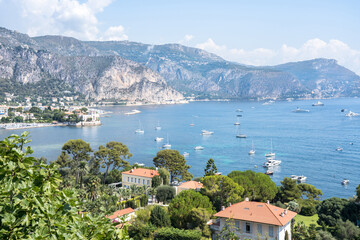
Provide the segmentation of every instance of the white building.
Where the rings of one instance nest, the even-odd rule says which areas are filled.
[[[256,202],[249,201],[246,199],[245,201],[238,203],[232,205],[213,215],[218,218],[209,223],[210,227],[214,232],[212,239],[216,239],[216,237],[226,224],[226,220],[230,219],[234,221],[235,233],[241,239],[251,239],[255,240],[258,239],[281,240],[285,239],[286,232],[288,233],[289,239],[292,239],[291,232],[291,221],[298,213],[277,207],[268,203]]]
[[[142,185],[150,186],[151,188],[152,182],[152,178],[157,175],[159,175],[158,171],[156,170],[141,168],[135,168],[128,171],[122,172],[122,186],[125,187],[130,187],[131,185],[144,186]]]

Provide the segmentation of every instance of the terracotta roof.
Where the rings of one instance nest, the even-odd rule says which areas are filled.
[[[196,181],[189,181],[185,182],[181,184],[178,186],[179,188],[190,189],[194,189],[203,188],[203,184]]]
[[[105,216],[108,218],[112,220],[127,214],[134,212],[135,211],[131,208],[127,208],[125,209],[119,210],[115,212],[111,215],[109,216]]]
[[[158,171],[156,170],[147,169],[141,168],[135,168],[137,169],[132,169],[128,171],[122,172],[124,174],[132,175],[136,176],[147,177],[151,178],[155,176],[155,175],[159,175]]]
[[[237,203],[215,214],[214,216],[219,217],[229,218],[261,223],[273,225],[282,226],[286,225],[289,221],[298,214],[292,211],[287,210],[285,215],[285,209],[280,208],[270,204],[258,202],[244,201],[243,202]]]

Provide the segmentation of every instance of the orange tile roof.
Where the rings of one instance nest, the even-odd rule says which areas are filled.
[[[229,218],[261,223],[273,225],[282,226],[286,225],[289,221],[297,215],[295,212],[287,210],[287,213],[282,216],[281,213],[284,213],[285,209],[280,208],[270,204],[258,202],[244,201],[235,204],[215,214],[214,216],[219,217]]]
[[[189,181],[185,182],[181,184],[178,186],[179,188],[190,189],[194,189],[203,188],[203,184],[196,181]]]
[[[135,211],[131,208],[127,208],[125,209],[119,210],[115,212],[111,215],[109,216],[105,216],[108,218],[112,220],[127,214],[134,212]]]
[[[132,175],[136,176],[147,177],[151,178],[155,176],[155,175],[159,175],[158,171],[156,170],[147,169],[141,168],[135,168],[137,169],[132,169],[128,171],[122,172],[124,174]]]

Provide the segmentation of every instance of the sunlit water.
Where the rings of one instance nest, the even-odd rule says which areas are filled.
[[[311,107],[312,101],[277,102],[272,105],[263,105],[259,102],[197,102],[181,105],[126,107],[110,107],[104,108],[112,112],[111,117],[102,118],[103,126],[78,128],[74,127],[51,127],[30,129],[32,141],[31,145],[35,151],[35,156],[43,156],[53,161],[59,155],[62,145],[69,139],[82,139],[90,143],[95,150],[102,144],[111,141],[120,141],[128,146],[133,156],[130,160],[131,164],[137,162],[152,166],[152,159],[161,148],[162,144],[167,142],[167,134],[172,148],[184,152],[188,152],[187,163],[192,166],[190,170],[194,176],[202,176],[208,159],[213,158],[219,171],[226,174],[234,170],[250,170],[266,172],[262,165],[265,161],[264,154],[270,150],[270,142],[272,138],[273,148],[277,159],[282,160],[281,166],[276,168],[272,178],[278,185],[285,176],[296,175],[304,175],[308,177],[307,182],[314,185],[322,190],[325,198],[335,196],[348,198],[354,195],[356,186],[360,183],[360,138],[359,134],[360,122],[360,117],[347,118],[340,110],[344,108],[360,113],[360,99],[334,99],[324,101],[325,107]],[[20,133],[25,130],[0,130],[0,137],[4,138],[12,133]],[[311,110],[309,113],[295,113],[291,112],[298,107]],[[201,136],[202,129],[214,131],[214,135],[208,136]],[[133,109],[140,109],[142,113],[134,115],[123,115]],[[139,125],[146,131],[143,135],[134,134]],[[254,156],[248,155],[253,140],[256,152]],[[236,114],[244,115],[239,119],[242,124],[238,127],[233,125],[237,120]],[[247,139],[239,139],[235,137],[238,132],[248,135]],[[345,177],[351,181],[348,186],[342,186],[341,182]],[[155,137],[163,137],[164,141],[160,144],[154,141]],[[195,151],[194,147],[200,145],[206,148],[201,151]],[[161,127],[160,131],[154,130],[159,120]],[[343,152],[336,152],[336,147],[343,147]],[[242,113],[235,112],[238,108],[243,109]],[[188,125],[194,123],[193,127]]]

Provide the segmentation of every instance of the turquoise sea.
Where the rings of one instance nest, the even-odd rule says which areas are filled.
[[[43,156],[50,160],[55,160],[60,153],[62,145],[68,140],[80,138],[90,143],[94,150],[100,145],[110,141],[120,141],[128,146],[133,156],[130,160],[131,164],[137,162],[152,166],[152,159],[161,148],[162,144],[167,142],[167,134],[172,148],[184,152],[188,152],[187,163],[192,166],[190,170],[194,176],[202,176],[207,160],[213,158],[219,171],[226,174],[234,170],[251,170],[261,172],[266,172],[262,165],[265,160],[264,154],[270,150],[270,144],[271,138],[276,158],[282,161],[282,165],[276,168],[272,178],[278,185],[285,176],[296,175],[307,175],[307,182],[314,185],[322,190],[325,198],[334,196],[347,198],[354,195],[356,186],[360,183],[360,117],[347,118],[340,110],[344,108],[356,112],[360,112],[360,99],[332,99],[321,101],[326,105],[322,107],[312,107],[313,100],[307,100],[288,102],[276,102],[271,105],[262,105],[262,102],[193,102],[188,104],[174,105],[124,107],[120,106],[103,108],[113,113],[108,117],[102,118],[103,126],[78,128],[74,127],[52,127],[28,129],[31,134],[32,141],[31,145],[38,157]],[[25,130],[0,130],[0,137],[3,138],[13,133],[19,134]],[[309,113],[292,113],[295,108],[310,109]],[[138,109],[142,113],[134,115],[123,115],[133,109]],[[140,135],[134,133],[140,124],[146,133]],[[215,132],[210,136],[204,136],[200,134],[203,129]],[[249,156],[248,153],[254,142],[256,152],[254,156]],[[237,132],[248,135],[246,139],[239,139],[235,137]],[[239,119],[242,124],[238,127],[234,125],[238,114],[243,115]],[[345,178],[351,181],[348,186],[342,186],[341,181]],[[160,144],[154,141],[155,137],[163,137],[164,141]],[[194,146],[202,145],[205,149],[201,151],[195,151]],[[155,127],[159,122],[162,129],[156,132]],[[343,147],[343,152],[336,151],[336,147]],[[244,111],[240,113],[235,110],[240,108]]]

